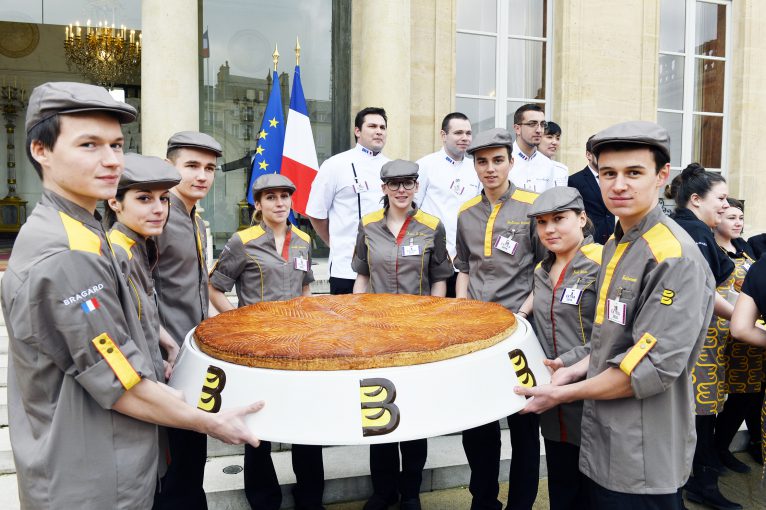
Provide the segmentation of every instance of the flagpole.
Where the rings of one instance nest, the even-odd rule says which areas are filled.
[[[298,36],[296,36],[296,46],[295,50],[296,60],[296,66],[300,66],[300,57],[301,49]]]
[[[273,54],[272,55],[273,59],[274,71],[275,73],[277,70],[279,58],[280,55],[278,51],[278,46],[276,42],[275,45],[275,49]]]

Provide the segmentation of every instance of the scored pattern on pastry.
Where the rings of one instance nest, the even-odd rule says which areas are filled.
[[[195,342],[203,352],[215,358],[247,366],[288,370],[341,370],[413,365],[448,359],[486,348],[507,338],[516,328],[515,316],[499,304],[471,300],[397,294],[358,294],[350,295],[300,297],[291,300],[259,303],[223,313],[202,322],[194,333]]]

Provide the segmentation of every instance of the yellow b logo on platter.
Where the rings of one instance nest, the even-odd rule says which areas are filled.
[[[362,427],[364,437],[388,434],[398,427],[400,419],[399,409],[394,403],[396,396],[396,390],[394,385],[390,380],[383,378],[370,378],[360,380],[360,392]]]
[[[226,373],[220,368],[210,365],[205,376],[197,408],[210,413],[216,413],[220,410],[222,403],[222,399],[221,395],[226,383]]]
[[[521,350],[517,349],[509,352],[508,354],[520,385],[529,388],[536,386],[536,380],[534,375],[528,365],[527,358]]]

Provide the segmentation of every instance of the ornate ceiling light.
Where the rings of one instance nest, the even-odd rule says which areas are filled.
[[[117,30],[113,25],[109,26],[106,22],[99,22],[98,27],[91,27],[89,19],[87,25],[82,28],[79,23],[65,27],[65,40],[64,45],[66,60],[70,69],[74,67],[89,80],[96,84],[111,88],[116,84],[129,82],[137,76],[140,70],[141,50],[141,34],[133,30],[129,30],[122,26]]]

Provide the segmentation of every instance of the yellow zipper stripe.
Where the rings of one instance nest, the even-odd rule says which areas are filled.
[[[492,242],[493,228],[495,220],[503,204],[502,202],[495,205],[490,215],[486,226],[484,244],[484,256],[489,258],[492,254]]]
[[[599,296],[594,323],[599,325],[603,323],[604,317],[604,312],[606,305],[607,297],[615,269],[620,260],[630,243],[625,243],[623,244],[618,244],[615,251],[606,267],[604,279],[599,290]]]

